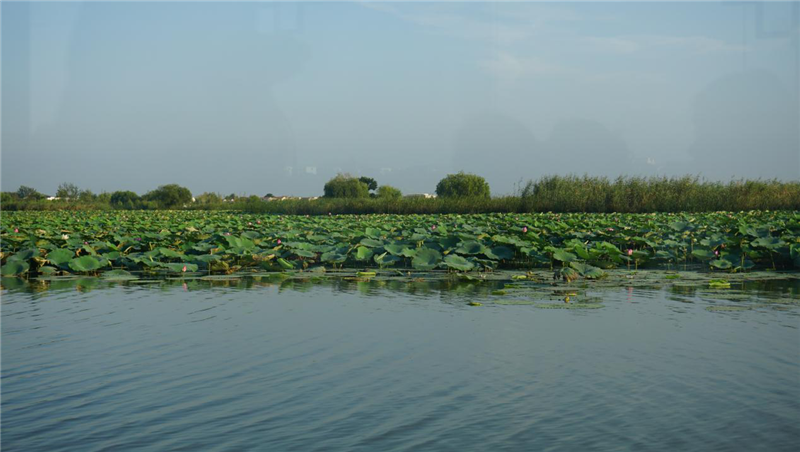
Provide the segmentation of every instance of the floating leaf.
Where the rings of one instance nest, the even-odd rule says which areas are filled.
[[[4,276],[15,276],[24,273],[28,271],[30,267],[28,262],[20,260],[10,260],[0,268],[0,273]]]
[[[77,258],[72,259],[69,263],[69,267],[73,270],[79,272],[86,272],[93,271],[97,270],[102,267],[101,261],[97,258],[93,256],[89,255],[85,255]]]
[[[444,263],[450,268],[462,271],[468,271],[474,268],[473,264],[464,258],[460,256],[451,254],[444,257]]]
[[[417,252],[412,261],[412,266],[418,270],[430,270],[436,267],[442,258],[440,253],[436,250],[424,248],[418,251]]]

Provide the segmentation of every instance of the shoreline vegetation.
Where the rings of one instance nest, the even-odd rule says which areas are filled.
[[[800,181],[757,180],[707,181],[695,176],[673,177],[620,177],[616,179],[585,176],[548,176],[529,181],[518,189],[514,195],[490,197],[488,184],[479,176],[460,173],[447,176],[437,186],[438,197],[418,195],[403,196],[397,188],[378,185],[373,178],[340,175],[325,183],[324,196],[311,198],[264,196],[224,196],[214,193],[205,193],[193,197],[189,190],[174,184],[162,186],[141,196],[129,191],[95,194],[88,190],[81,190],[73,184],[61,184],[56,196],[48,197],[31,188],[22,186],[17,192],[3,192],[0,207],[2,211],[36,211],[181,210],[220,210],[267,214],[293,215],[364,214],[463,214],[551,212],[556,213],[613,213],[701,212],[768,210],[800,211]]]

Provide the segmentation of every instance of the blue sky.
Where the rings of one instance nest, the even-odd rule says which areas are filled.
[[[2,190],[13,190],[24,184],[49,193],[65,181],[96,192],[129,189],[142,193],[165,183],[181,183],[195,192],[317,195],[327,179],[339,172],[370,176],[408,192],[431,192],[443,175],[465,169],[486,176],[496,194],[513,192],[516,183],[547,174],[638,175],[697,175],[721,181],[736,177],[800,179],[797,4],[663,3],[238,3],[2,3]]]

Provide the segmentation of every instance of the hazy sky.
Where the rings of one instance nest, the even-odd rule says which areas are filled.
[[[633,175],[695,175],[728,181],[731,177],[800,179],[799,58],[800,4],[796,3],[369,3],[2,3],[2,191],[28,185],[51,195],[62,181],[95,191],[131,190],[141,193],[171,182],[187,186],[194,193],[319,195],[326,180],[338,172],[369,176],[409,193],[433,192],[439,178],[462,169],[486,176],[495,194],[511,193],[518,182],[548,174]]]

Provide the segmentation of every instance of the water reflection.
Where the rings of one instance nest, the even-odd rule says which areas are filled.
[[[510,276],[491,279],[468,279],[454,275],[416,275],[369,278],[359,278],[352,274],[342,275],[272,273],[248,275],[192,276],[180,278],[145,279],[105,279],[101,277],[58,277],[34,279],[2,278],[2,289],[7,293],[26,293],[35,296],[50,293],[72,291],[83,294],[98,290],[120,287],[131,289],[167,292],[178,290],[189,292],[208,290],[241,291],[269,288],[281,292],[308,293],[316,289],[326,288],[335,294],[358,294],[364,296],[399,296],[417,298],[436,297],[443,301],[500,300],[524,298],[542,300],[563,300],[566,294],[583,301],[590,292],[624,292],[624,301],[635,303],[647,298],[663,298],[683,303],[703,301],[757,302],[767,300],[784,300],[790,304],[800,298],[800,276],[791,274],[762,279],[742,279],[731,282],[730,288],[711,288],[706,279],[698,278],[673,279],[641,272],[636,280],[632,279],[578,282],[565,285],[541,279],[518,281],[510,280]]]
[[[542,280],[465,280],[449,275],[363,278],[308,274],[114,281],[99,278],[3,279],[2,356],[3,450],[384,450],[621,450],[639,443],[649,450],[793,450],[799,430],[797,329],[800,324],[797,278],[741,283],[725,292],[708,288],[707,280],[685,275],[674,284],[640,272],[640,278],[553,285]]]

